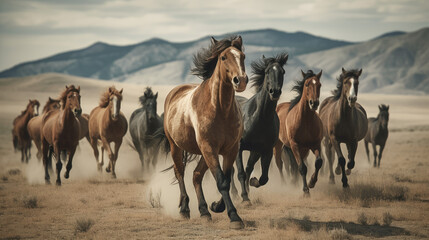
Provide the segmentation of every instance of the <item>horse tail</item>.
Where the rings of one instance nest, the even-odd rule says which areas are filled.
[[[170,146],[170,144],[165,134],[164,126],[162,123],[159,128],[156,130],[152,136],[152,137],[154,141],[157,146],[158,150],[161,151],[167,155],[171,151]]]
[[[13,130],[12,129],[13,144],[13,145],[15,152],[19,150],[18,147],[18,137],[15,135]]]

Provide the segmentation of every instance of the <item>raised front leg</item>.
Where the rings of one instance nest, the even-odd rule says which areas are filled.
[[[358,145],[358,142],[352,142],[347,144],[348,154],[349,160],[347,164],[347,169],[346,174],[349,175],[351,174],[351,170],[354,168],[355,164],[355,157]]]
[[[110,144],[105,137],[101,139],[103,146],[103,148],[107,151],[109,159],[109,163],[105,170],[109,173],[112,171],[112,164],[114,160],[115,157],[110,145]],[[112,173],[112,177],[115,178],[116,178],[116,176],[113,171]]]
[[[242,151],[244,151],[240,149],[238,153],[238,156],[236,162],[238,179],[241,185],[242,192],[241,194],[243,201],[250,202],[250,199],[248,198],[248,194],[246,186],[246,173],[244,170],[244,168],[242,158]]]
[[[250,177],[254,169],[254,166],[261,156],[260,153],[253,151],[251,151],[249,157],[246,168],[246,182],[245,180],[246,186],[245,184],[247,192],[249,192]]]
[[[269,178],[268,177],[269,168],[273,154],[273,153],[274,152],[271,151],[261,154],[261,167],[262,173],[260,178],[259,179],[259,180],[254,177],[249,181],[251,186],[258,188],[259,187],[265,185],[268,181]]]
[[[348,180],[346,176],[345,167],[345,159],[341,150],[340,143],[337,141],[336,140],[334,136],[331,136],[331,142],[337,154],[338,158],[338,162],[337,166],[335,170],[335,172],[338,176],[341,172],[342,176],[342,179],[343,187],[346,188],[350,185],[348,185]]]
[[[315,163],[315,171],[312,176],[309,184],[309,188],[313,188],[315,185],[318,179],[318,174],[323,164],[323,161],[321,157],[321,148],[320,143],[319,145],[312,149],[311,149],[314,154],[316,158]]]
[[[67,180],[69,177],[70,170],[72,169],[72,162],[76,149],[77,146],[75,146],[69,153],[69,157],[66,167],[66,171],[64,175],[64,176]]]
[[[201,157],[199,162],[193,173],[193,182],[195,189],[198,201],[198,207],[200,212],[200,216],[203,218],[208,218],[206,219],[211,220],[211,215],[208,210],[208,206],[203,193],[202,186],[202,182],[204,175],[208,168],[206,163],[204,157]]]
[[[380,167],[380,164],[382,155],[385,145],[384,143],[380,145],[380,147],[378,157],[378,167]]]
[[[307,183],[306,176],[307,172],[307,168],[302,158],[301,153],[302,150],[301,150],[296,142],[291,142],[290,145],[292,151],[298,166],[298,169],[301,175],[303,183],[303,190],[305,195],[308,195],[309,193],[309,189]]]
[[[112,175],[115,179],[116,177],[116,171],[115,173],[116,164],[118,157],[119,153],[119,149],[122,143],[122,138],[120,139],[115,142],[115,146],[114,155],[113,161],[111,161],[111,165]]]

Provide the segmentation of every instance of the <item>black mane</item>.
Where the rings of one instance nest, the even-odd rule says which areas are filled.
[[[232,46],[232,42],[238,37],[234,36],[218,41],[212,41],[211,45],[207,48],[203,48],[195,54],[193,58],[194,68],[191,69],[191,74],[195,75],[202,79],[203,81],[209,79],[212,75],[217,63],[219,54],[223,52],[227,48]],[[235,46],[238,50],[242,51],[242,49]]]
[[[147,99],[149,98],[153,98],[154,96],[152,89],[149,87],[147,87],[143,95],[139,97],[139,100],[142,107],[144,107]]]
[[[294,106],[298,104],[302,96],[303,91],[306,80],[314,76],[316,76],[312,70],[308,70],[305,75],[301,81],[296,81],[296,85],[292,88],[292,91],[294,91],[298,93],[298,94],[292,101],[291,99],[289,110],[291,110]]]
[[[342,92],[343,84],[343,80],[346,78],[352,77],[359,78],[360,74],[360,70],[356,69],[351,69],[353,70],[349,70],[344,73],[342,71],[341,75],[337,79],[337,89],[333,90],[332,93],[334,97],[335,100],[338,100],[340,97]]]
[[[256,93],[260,91],[263,85],[265,77],[265,72],[268,67],[274,63],[279,63],[282,67],[286,64],[288,57],[288,53],[284,52],[282,52],[275,57],[265,58],[264,57],[251,63],[252,73],[253,74],[250,80],[252,84],[251,87],[255,87],[256,89]]]
[[[388,111],[389,108],[390,107],[384,104],[382,104],[380,105],[379,106],[380,111]]]

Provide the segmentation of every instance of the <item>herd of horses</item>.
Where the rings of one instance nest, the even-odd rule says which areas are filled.
[[[343,188],[349,187],[347,177],[355,166],[355,156],[359,140],[364,139],[367,156],[370,162],[368,143],[372,143],[374,154],[374,166],[380,166],[380,161],[388,134],[389,106],[379,105],[380,114],[375,118],[368,118],[365,109],[357,102],[359,79],[363,70],[342,70],[332,95],[320,103],[320,95],[322,71],[315,73],[311,70],[301,71],[302,77],[293,88],[297,95],[291,102],[278,103],[282,90],[288,54],[284,52],[269,58],[263,57],[251,64],[252,72],[250,81],[256,92],[249,100],[234,93],[244,91],[249,81],[245,69],[242,37],[238,36],[219,40],[212,39],[208,48],[203,48],[194,55],[192,73],[203,80],[201,84],[186,84],[178,86],[171,90],[165,99],[164,112],[160,117],[156,111],[158,94],[148,88],[140,98],[141,107],[133,112],[129,121],[129,131],[132,138],[133,148],[137,151],[142,164],[146,168],[156,164],[159,151],[170,152],[174,163],[173,167],[180,189],[180,212],[183,217],[190,218],[189,198],[185,188],[184,177],[186,164],[199,156],[199,160],[193,174],[193,181],[198,201],[198,208],[202,217],[212,219],[203,193],[202,180],[207,169],[213,174],[221,198],[210,205],[212,212],[222,212],[226,209],[231,222],[230,228],[243,228],[243,223],[231,199],[230,192],[238,194],[233,179],[235,161],[243,201],[250,201],[248,196],[249,186],[260,187],[268,183],[268,172],[273,154],[283,181],[283,164],[287,173],[296,176],[301,174],[304,194],[309,195],[309,189],[315,187],[319,172],[323,165],[321,144],[323,144],[329,165],[329,181],[334,184],[333,166],[335,154],[338,158],[335,174],[341,175]],[[30,156],[31,139],[37,147],[37,158],[43,159],[46,183],[50,182],[49,173],[52,169],[52,155],[56,161],[57,185],[61,185],[60,174],[63,162],[68,158],[64,177],[69,178],[73,157],[80,140],[86,138],[92,147],[99,171],[104,164],[104,150],[108,151],[109,163],[106,170],[116,177],[115,168],[120,146],[128,129],[128,124],[124,114],[120,111],[123,91],[111,86],[102,94],[99,105],[88,114],[82,114],[80,103],[80,87],[67,86],[58,99],[49,98],[43,109],[42,115],[38,116],[39,101],[30,100],[25,111],[14,120],[12,133],[15,150],[21,149],[21,160],[27,163]],[[308,183],[306,162],[310,151],[315,155],[315,169]],[[262,173],[260,178],[250,178],[255,165],[260,158]],[[341,142],[346,144],[348,153],[347,163],[340,146]],[[242,152],[251,151],[245,169]],[[381,146],[377,157],[376,145]],[[219,154],[223,159],[221,168]]]

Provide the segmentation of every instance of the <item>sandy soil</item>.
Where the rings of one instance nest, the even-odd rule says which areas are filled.
[[[238,212],[247,226],[242,230],[230,230],[227,213],[218,214],[212,213],[213,222],[205,222],[200,219],[191,177],[195,163],[188,164],[186,175],[187,190],[190,197],[191,220],[183,220],[178,215],[179,190],[177,185],[170,185],[175,176],[172,171],[163,174],[159,171],[172,163],[169,157],[159,159],[157,169],[142,171],[136,152],[125,143],[120,150],[116,173],[119,179],[114,180],[106,173],[97,173],[95,160],[88,142],[82,140],[76,154],[69,180],[63,179],[63,186],[45,185],[42,165],[35,157],[35,148],[32,149],[32,158],[29,164],[20,164],[20,154],[13,151],[10,134],[13,118],[23,110],[29,98],[37,98],[43,105],[49,96],[56,97],[66,84],[75,84],[81,86],[83,112],[88,113],[96,106],[101,92],[113,83],[54,74],[46,74],[35,77],[15,79],[0,79],[1,94],[0,99],[0,239],[146,239],[187,238],[218,239],[222,238],[245,239],[374,239],[428,239],[429,232],[429,163],[426,157],[429,153],[429,96],[412,96],[360,94],[358,100],[365,108],[370,116],[375,116],[378,111],[377,105],[381,103],[390,104],[390,134],[383,157],[380,169],[375,169],[368,163],[362,142],[358,149],[356,167],[349,179],[350,189],[344,193],[337,175],[335,186],[328,184],[328,175],[321,176],[315,188],[311,190],[311,198],[303,197],[301,184],[293,185],[289,179],[284,184],[280,180],[274,161],[270,170],[270,180],[265,187],[250,190],[251,206],[244,205],[239,198],[234,199]],[[138,106],[138,98],[144,90],[144,86],[115,83],[118,88],[124,87],[124,98],[122,109],[127,119]],[[203,185],[208,204],[220,197],[211,174],[206,174]],[[162,113],[164,97],[173,86],[153,86],[154,91],[159,91],[158,112]],[[281,102],[290,99],[294,94],[284,91]],[[309,156],[309,174],[313,172],[314,158]],[[328,89],[323,89],[322,99],[328,95]],[[259,165],[253,175],[260,176]],[[253,94],[247,90],[243,95],[248,97]],[[88,231],[82,231],[88,221]],[[125,140],[130,142],[130,137],[127,133]]]

